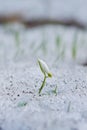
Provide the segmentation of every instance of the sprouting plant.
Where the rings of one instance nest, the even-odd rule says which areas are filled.
[[[61,51],[61,55],[60,55],[63,60],[65,56],[65,49],[66,49],[64,44]]]
[[[41,44],[41,48],[44,54],[46,54],[47,50],[46,46],[47,44],[46,43],[46,39],[43,39],[43,40]]]
[[[62,43],[62,38],[59,36],[57,36],[55,42],[56,44],[57,56],[56,60],[60,59],[58,58],[64,59],[65,53],[65,44]]]
[[[76,59],[77,51],[77,43],[78,37],[76,36],[78,36],[76,32],[74,35],[72,46],[72,58],[75,59]]]
[[[23,107],[27,105],[27,102],[19,102],[18,105],[18,107]]]
[[[38,52],[39,51],[41,51],[45,56],[47,52],[47,43],[46,39],[43,39],[39,45],[34,49],[34,54]]]
[[[46,55],[48,50],[47,45],[48,42],[46,36],[45,32],[43,30],[42,34],[42,38],[39,44],[35,47],[35,44],[33,47],[33,54],[37,54],[39,52],[44,53],[42,54]]]
[[[40,94],[45,85],[46,81],[47,78],[51,78],[52,76],[52,75],[47,65],[43,60],[39,59],[38,60],[39,66],[41,70],[44,75],[44,79],[41,86],[39,90],[39,94]]]
[[[21,45],[20,37],[20,33],[18,31],[14,31],[13,35],[14,33],[15,44],[16,48],[16,52],[14,58],[15,58],[19,55],[20,55],[24,54],[24,50],[22,49],[20,45]]]
[[[71,105],[71,101],[69,101],[67,109],[67,112],[70,112]]]
[[[58,36],[56,38],[55,44],[56,42],[56,46],[58,53],[59,53],[61,45],[61,38],[62,37]]]
[[[62,37],[58,36],[56,38],[56,46],[58,46],[59,47],[61,43],[61,38]]]
[[[57,96],[57,85],[53,91],[52,89],[52,93],[56,94],[54,95]]]
[[[19,48],[20,46],[20,36],[18,31],[15,31],[14,34],[16,47]]]

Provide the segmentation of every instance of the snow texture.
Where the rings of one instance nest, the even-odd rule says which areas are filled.
[[[28,29],[23,26],[19,24],[6,25],[0,26],[0,130],[87,130],[87,67],[82,66],[80,63],[82,63],[84,58],[85,61],[87,57],[87,32],[83,32],[74,28],[69,28],[62,26],[45,26],[41,28]],[[47,80],[46,84],[39,97],[38,91],[41,85],[43,79],[43,75],[41,72],[37,63],[37,58],[39,57],[46,61],[46,62],[50,68],[51,72],[53,73],[53,77]],[[77,41],[77,54],[75,59],[73,59],[71,51],[74,37],[75,33],[78,36]],[[61,45],[57,48],[56,38],[59,36]],[[60,53],[63,46],[65,50],[64,57],[60,56]],[[57,89],[55,94],[55,88]]]

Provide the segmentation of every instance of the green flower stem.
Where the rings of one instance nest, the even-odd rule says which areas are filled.
[[[44,79],[41,86],[39,90],[39,94],[40,94],[42,90],[45,85],[46,80],[47,76],[45,75],[44,74]]]

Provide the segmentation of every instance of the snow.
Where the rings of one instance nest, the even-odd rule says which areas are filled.
[[[86,50],[87,46],[87,32],[84,32],[75,28],[70,28],[62,26],[45,26],[43,27],[30,29],[26,28],[22,25],[16,23],[14,24],[0,25],[0,124],[1,130],[57,130],[55,129],[62,130],[82,130],[80,129],[86,130],[87,128],[87,72],[87,68],[79,64],[86,60],[87,56]],[[45,60],[53,74],[53,77],[47,80],[45,87],[42,91],[41,96],[39,96],[38,91],[41,85],[43,79],[43,75],[40,70],[37,60],[38,56],[39,57],[44,60]],[[72,50],[73,38],[75,33],[79,34],[78,35],[77,44],[77,52],[76,59],[73,59],[71,51]],[[56,43],[56,38],[59,36],[61,39],[61,44],[60,49],[57,48]],[[56,58],[59,56],[59,52],[64,46],[65,49],[64,57]],[[53,91],[57,86],[57,96]],[[16,38],[18,32],[18,44]],[[44,43],[45,47],[41,44]],[[27,103],[24,106],[23,103]]]

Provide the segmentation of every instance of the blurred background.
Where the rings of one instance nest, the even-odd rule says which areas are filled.
[[[87,0],[35,0],[0,0],[0,61],[4,61],[7,65],[7,62],[14,61],[22,62],[31,60],[32,61],[40,57],[47,61],[51,58],[52,60],[52,64],[56,62],[60,59],[72,61],[76,61],[79,63],[87,65],[87,30],[86,32],[87,26]]]
[[[29,25],[30,26],[45,24],[59,24],[72,25],[77,26],[82,28],[86,28],[87,26],[87,0],[53,0],[0,0],[0,22],[16,21],[20,21],[25,23]]]

